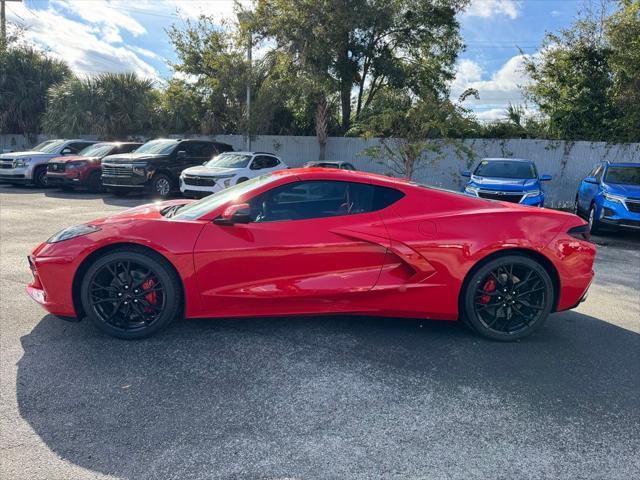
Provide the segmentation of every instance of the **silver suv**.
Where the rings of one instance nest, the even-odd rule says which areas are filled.
[[[50,159],[55,157],[79,153],[83,149],[97,142],[88,140],[76,139],[71,140],[59,139],[45,141],[28,151],[8,153],[0,155],[0,182],[28,185],[35,185],[39,187],[43,187],[47,185],[47,165]]]

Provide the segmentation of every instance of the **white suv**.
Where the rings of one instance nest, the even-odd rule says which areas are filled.
[[[180,190],[185,196],[200,197],[214,193],[252,178],[275,171],[289,168],[280,158],[270,153],[264,152],[225,152],[206,162],[201,166],[190,167],[182,171],[180,178]]]
[[[50,159],[55,157],[78,153],[88,146],[98,142],[79,139],[71,140],[57,139],[55,140],[48,140],[40,144],[28,151],[8,153],[0,155],[0,182],[5,182],[15,184],[32,184],[39,187],[43,187],[47,185],[47,165]]]

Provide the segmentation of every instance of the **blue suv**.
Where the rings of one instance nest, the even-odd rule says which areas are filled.
[[[462,190],[469,195],[533,206],[543,207],[545,196],[540,183],[552,179],[551,175],[543,175],[539,176],[534,162],[530,160],[505,158],[487,158],[481,160],[473,172],[467,171],[461,172],[462,176],[471,178]]]
[[[622,229],[635,229],[640,230],[640,163],[618,163],[602,162],[595,166],[588,176],[582,180],[576,195],[574,211],[578,215],[587,217],[593,234],[605,229],[617,230]]]

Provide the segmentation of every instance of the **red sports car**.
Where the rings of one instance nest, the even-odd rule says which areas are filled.
[[[518,340],[540,327],[551,312],[574,308],[584,297],[593,277],[594,245],[588,241],[588,227],[583,220],[572,214],[483,199],[367,173],[327,169],[298,169],[266,174],[197,201],[177,200],[146,205],[61,231],[35,249],[29,259],[34,278],[26,291],[50,312],[63,317],[87,317],[108,334],[127,339],[145,337],[163,328],[175,318],[266,316],[340,313],[453,320],[461,319],[482,335],[497,340]]]

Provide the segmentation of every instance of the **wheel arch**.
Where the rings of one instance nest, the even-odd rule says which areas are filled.
[[[523,248],[509,248],[492,253],[485,256],[478,260],[466,274],[459,294],[458,303],[460,312],[464,300],[463,296],[466,290],[468,282],[472,275],[480,268],[487,263],[497,258],[510,255],[521,255],[533,259],[543,266],[549,275],[552,281],[554,295],[551,313],[556,311],[560,297],[560,289],[561,287],[559,274],[556,268],[550,259],[541,253],[534,250]]]
[[[146,253],[160,258],[166,262],[178,280],[182,291],[180,308],[183,314],[186,310],[186,294],[184,284],[175,265],[163,254],[151,248],[137,243],[127,242],[119,242],[117,243],[109,244],[99,248],[89,254],[81,263],[75,272],[72,284],[72,297],[74,309],[78,319],[81,319],[85,314],[82,304],[80,293],[81,282],[90,266],[98,259],[103,256],[116,250],[125,249]]]

